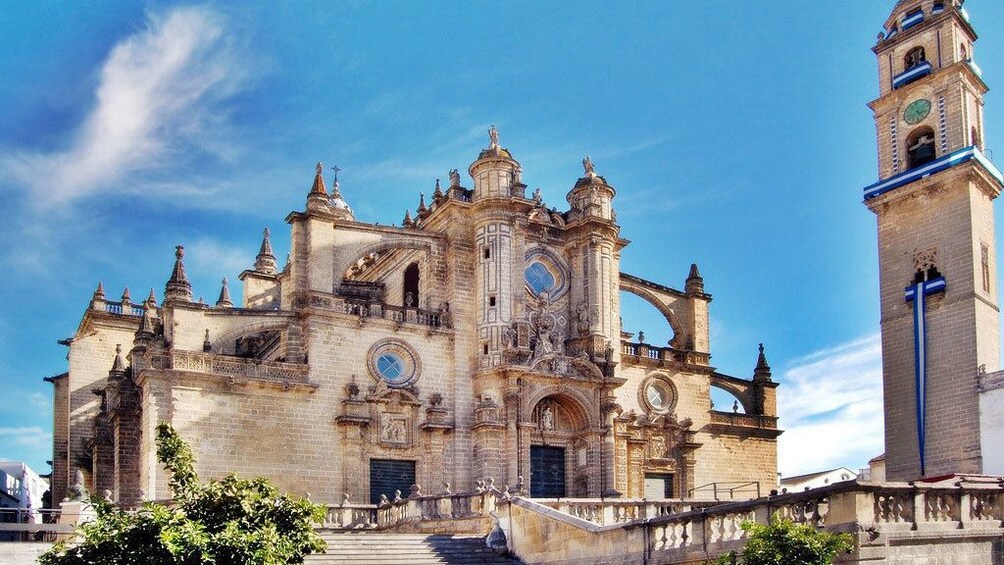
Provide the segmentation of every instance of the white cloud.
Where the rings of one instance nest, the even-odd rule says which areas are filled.
[[[4,159],[4,166],[19,183],[32,191],[35,202],[44,207],[99,193],[145,192],[144,186],[128,182],[127,174],[177,165],[190,157],[193,149],[227,159],[233,145],[220,142],[226,135],[227,113],[221,104],[239,90],[245,78],[236,63],[220,17],[206,8],[188,7],[174,9],[161,16],[150,15],[145,29],[121,41],[114,47],[103,65],[95,94],[96,104],[76,133],[71,148],[53,153],[22,153]]]
[[[779,389],[779,408],[782,428],[786,430],[779,440],[779,468],[785,477],[843,466],[857,468],[865,466],[869,459],[883,452],[884,446],[880,335],[875,334],[794,360],[791,367],[784,372]]]

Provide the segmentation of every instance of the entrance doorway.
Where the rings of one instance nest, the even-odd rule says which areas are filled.
[[[387,495],[388,499],[393,500],[395,491],[399,489],[404,497],[410,494],[411,486],[415,484],[415,462],[403,460],[390,460],[370,459],[370,504],[379,504],[381,494]]]
[[[644,497],[649,500],[654,500],[674,498],[674,474],[650,473],[645,473],[645,485]]]
[[[539,446],[531,446],[530,453],[530,493],[532,498],[557,498],[566,496],[565,473],[565,449],[561,447]]]

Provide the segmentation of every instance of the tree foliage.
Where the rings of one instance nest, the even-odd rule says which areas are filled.
[[[851,552],[854,543],[850,534],[836,534],[823,531],[806,524],[796,524],[789,520],[780,518],[775,515],[768,526],[749,521],[743,523],[741,527],[748,535],[746,544],[740,553],[733,552],[723,555],[715,561],[716,565],[830,565],[838,554]]]
[[[194,468],[195,460],[191,450],[169,424],[161,423],[157,429],[157,457],[173,475],[169,483],[172,494],[171,504],[147,502],[137,511],[129,512],[113,508],[109,503],[97,498],[91,499],[97,514],[96,519],[81,526],[78,531],[80,542],[75,545],[60,543],[39,558],[40,565],[191,565],[242,564],[279,565],[289,563],[302,563],[306,555],[325,550],[325,544],[312,527],[324,518],[324,506],[282,494],[264,478],[243,479],[230,475],[221,480],[200,484]]]

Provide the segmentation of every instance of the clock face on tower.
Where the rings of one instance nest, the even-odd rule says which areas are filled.
[[[904,120],[911,125],[918,123],[922,120],[927,117],[931,109],[931,102],[926,99],[919,99],[910,103],[906,108],[903,115]]]

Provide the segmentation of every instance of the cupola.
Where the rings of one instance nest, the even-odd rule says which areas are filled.
[[[488,148],[482,150],[478,157],[469,167],[469,172],[475,184],[474,193],[474,199],[495,198],[508,198],[512,196],[523,196],[524,185],[521,180],[521,167],[508,150],[500,146],[498,131],[493,124],[489,131],[490,142]]]

